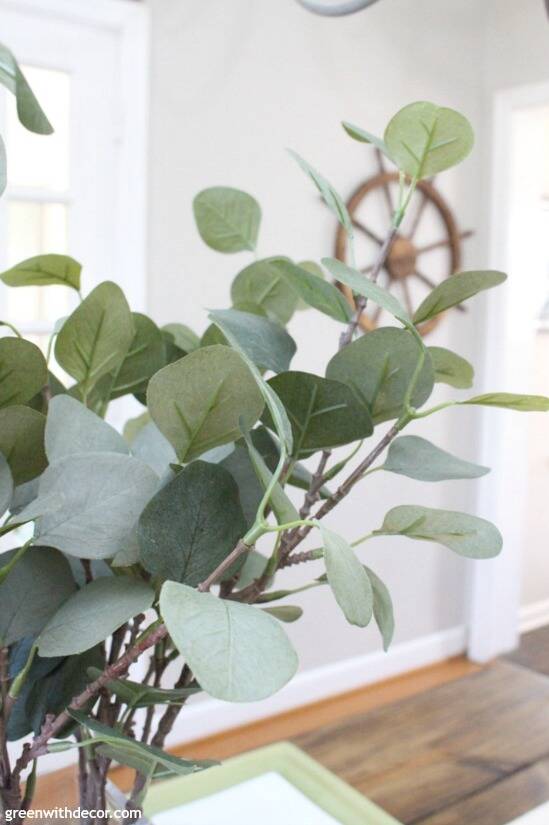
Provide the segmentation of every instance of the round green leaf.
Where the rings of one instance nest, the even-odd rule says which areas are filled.
[[[206,244],[219,252],[230,253],[255,249],[261,217],[261,211],[256,199],[244,192],[230,187],[214,187],[203,190],[193,200],[193,210],[199,233]]]
[[[182,584],[166,581],[160,594],[160,610],[174,643],[184,658],[204,691],[216,698],[233,702],[249,702],[266,698],[281,689],[295,674],[298,664],[296,653],[278,621],[257,607],[217,598],[209,593],[200,593]]]
[[[371,582],[364,568],[357,558],[352,548],[341,536],[329,530],[320,523],[319,525],[322,537],[327,578],[336,600],[349,623],[361,627],[367,626],[371,620],[373,612],[373,594]]]
[[[279,323],[258,315],[233,309],[211,311],[210,316],[214,321],[221,321],[224,327],[230,331],[248,357],[260,368],[276,372],[287,370],[296,351],[296,343]]]
[[[79,291],[82,266],[74,259],[68,256],[56,254],[47,254],[26,259],[10,269],[0,274],[0,280],[12,287],[56,285],[64,285]]]
[[[141,563],[148,572],[155,576],[195,586],[208,577],[233,549],[238,541],[246,533],[246,521],[240,504],[238,487],[229,472],[220,466],[196,460],[186,467],[158,492],[145,508],[139,520],[138,531]]]
[[[375,424],[396,418],[400,415],[407,388],[414,373],[418,358],[417,346],[410,332],[397,328],[387,327],[375,330],[363,336],[347,346],[333,357],[328,365],[326,373],[327,378],[342,382],[352,389],[357,399],[371,412]],[[417,408],[424,404],[431,394],[434,384],[434,374],[428,354],[416,385],[411,404]]]
[[[263,409],[263,399],[255,380],[239,354],[228,347],[217,345],[197,350],[178,361],[160,370],[149,382],[147,398],[150,413],[157,426],[174,447],[180,460],[187,462],[216,446],[240,439],[240,418],[244,419],[250,427],[256,422]]]
[[[279,270],[272,266],[269,259],[264,259],[250,264],[237,275],[231,287],[231,298],[234,305],[254,304],[265,310],[268,316],[285,324],[290,320],[297,306],[298,297],[295,291],[282,276]]]
[[[49,403],[45,432],[45,449],[50,464],[71,455],[85,453],[110,452],[128,454],[129,448],[123,437],[110,425],[78,401],[65,394],[56,396]]]
[[[465,513],[427,508],[420,506],[404,505],[393,508],[386,514],[381,530],[375,532],[379,535],[401,535],[414,539],[436,542],[445,546],[462,556],[475,559],[492,558],[500,553],[502,546],[502,538],[497,528],[491,523],[483,519]]]
[[[35,344],[20,338],[5,337],[0,339],[0,407],[5,407],[16,404],[24,404],[34,397],[44,386],[47,382],[48,374],[46,362],[41,351]]]
[[[321,449],[329,449],[356,441],[371,435],[373,428],[371,416],[363,404],[359,403],[351,389],[341,382],[325,379],[308,373],[295,371],[283,373],[271,379],[269,383],[283,403],[291,422],[294,442],[294,456],[304,456]],[[266,426],[274,428],[270,412],[266,409],[262,419]]]
[[[47,461],[44,449],[44,432],[46,419],[44,415],[26,406],[15,405],[0,410],[0,451],[7,460],[15,483],[19,485],[33,479],[41,473],[47,465]]]
[[[383,469],[387,471],[424,481],[438,481],[456,479],[468,479],[482,477],[489,472],[489,468],[471,463],[456,457],[418,436],[401,436],[391,443]]]
[[[505,281],[507,277],[504,273],[496,271],[472,271],[458,273],[447,278],[434,288],[417,309],[413,319],[415,324],[420,324],[429,319],[475,295],[482,291],[499,285]]]
[[[389,123],[384,133],[384,142],[392,159],[400,169],[411,177],[419,180],[436,174],[458,164],[468,156],[474,146],[474,135],[471,125],[465,117],[452,109],[441,107],[429,102],[417,102],[406,106],[395,115]]]
[[[151,607],[155,597],[154,590],[147,584],[138,580],[113,576],[96,579],[79,590],[61,605],[42,630],[38,639],[38,652],[43,657],[66,656],[81,653],[92,648],[106,639],[116,630],[139,613],[143,613]]]

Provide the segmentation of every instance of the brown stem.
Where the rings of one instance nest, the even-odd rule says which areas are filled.
[[[197,588],[199,592],[208,592],[213,585],[220,580],[223,575],[241,555],[248,552],[251,548],[241,538],[233,550],[223,561],[204,581],[199,584]]]
[[[359,325],[361,316],[367,304],[367,298],[363,296],[357,296],[355,303],[355,312],[345,331],[341,334],[339,348],[341,349],[351,342]],[[375,284],[382,269],[385,264],[394,241],[398,232],[398,228],[393,226],[382,245],[377,259],[371,271],[370,278]]]
[[[151,742],[152,745],[159,748],[163,748],[166,737],[170,732],[176,719],[180,712],[185,700],[177,705],[173,704],[168,706],[159,722],[157,730]],[[186,687],[192,680],[192,674],[188,666],[184,665],[181,674],[174,687],[178,689]]]

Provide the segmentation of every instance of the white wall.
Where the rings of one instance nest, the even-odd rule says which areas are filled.
[[[345,117],[379,133],[395,110],[416,99],[430,99],[461,109],[477,124],[481,114],[479,80],[483,26],[478,24],[477,0],[457,4],[435,0],[388,0],[363,14],[340,20],[319,19],[303,11],[291,0],[272,2],[210,0],[206,3],[183,4],[178,0],[152,0],[153,45],[152,59],[150,275],[149,288],[150,312],[159,321],[182,320],[201,330],[206,325],[204,308],[227,305],[231,277],[250,260],[244,255],[222,256],[206,248],[197,235],[191,213],[192,196],[210,184],[232,185],[252,192],[264,207],[259,255],[288,254],[299,259],[320,257],[331,252],[335,224],[284,150],[292,146],[318,167],[347,195],[375,167],[371,154],[346,138],[338,122]],[[396,603],[397,641],[414,639],[464,624],[465,563],[437,546],[395,539],[374,541],[363,554],[389,585]],[[471,508],[475,489],[463,481],[441,486],[424,485],[380,473],[354,492],[330,519],[330,525],[351,539],[379,525],[385,511],[397,503],[420,503],[457,509]],[[375,629],[360,630],[347,626],[329,594],[318,590],[299,596],[306,618],[289,629],[305,669],[380,649]],[[339,329],[327,319],[313,312],[300,315],[290,328],[301,350],[293,366],[322,374],[326,362],[334,351]],[[476,227],[479,221],[478,180],[480,161],[478,152],[457,171],[447,174],[439,182],[464,227]],[[463,457],[474,457],[473,415],[461,410],[430,421],[427,435],[442,446],[452,445]],[[482,337],[473,333],[476,311],[466,316],[450,316],[430,342],[449,345],[474,358]],[[289,583],[310,580],[321,567],[308,565],[285,574]],[[467,246],[467,261],[473,262],[481,240],[477,238]]]

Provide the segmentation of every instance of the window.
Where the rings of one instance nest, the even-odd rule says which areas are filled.
[[[147,13],[142,5],[125,0],[0,0],[1,39],[14,52],[56,132],[49,137],[28,133],[18,121],[14,99],[8,92],[0,91],[0,130],[6,142],[8,161],[8,188],[0,203],[0,267],[1,271],[28,257],[48,252],[70,254],[83,264],[83,291],[87,293],[99,282],[110,278],[123,286],[134,310],[143,310],[145,290],[145,190]],[[11,321],[27,336],[43,347],[57,319],[73,310],[76,299],[71,290],[52,286],[45,288],[0,289],[0,317]]]

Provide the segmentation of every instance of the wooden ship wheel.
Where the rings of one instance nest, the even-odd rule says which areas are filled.
[[[444,279],[461,269],[461,241],[472,235],[471,231],[460,232],[453,213],[431,180],[420,181],[410,207],[378,279],[378,283],[393,292],[412,315],[428,292]],[[358,186],[348,201],[347,207],[354,226],[357,266],[365,274],[371,271],[393,214],[398,195],[399,174],[385,169],[381,153],[376,150],[379,173]],[[379,307],[369,304],[361,318],[361,328],[367,333],[385,322],[385,314]],[[348,241],[345,230],[340,226],[337,232],[335,246],[335,257],[349,264]],[[426,335],[438,325],[443,316],[439,315],[418,327],[421,334]],[[354,297],[350,288],[342,284],[338,285],[354,308]]]

